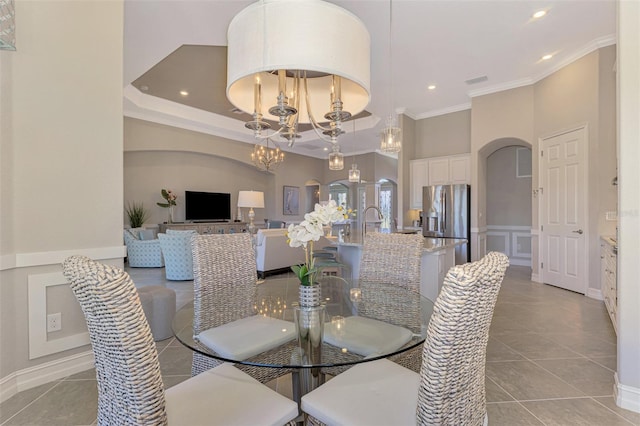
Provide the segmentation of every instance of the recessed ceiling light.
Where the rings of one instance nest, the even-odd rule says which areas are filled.
[[[436,89],[436,86],[434,85],[430,85],[426,88],[428,88],[428,90],[432,90]]]
[[[149,89],[150,88],[146,85],[142,85],[141,87],[140,85],[140,90],[143,91],[148,91]]]
[[[328,151],[328,147],[324,147],[323,150],[324,151]]]
[[[546,10],[542,10],[538,11],[533,14],[533,18],[537,19],[542,17],[546,15]]]
[[[189,92],[185,90],[182,90],[179,92],[181,96],[188,96],[189,94]]]
[[[547,54],[541,57],[543,58],[540,59],[544,60],[548,60],[552,58],[554,56],[551,54]]]

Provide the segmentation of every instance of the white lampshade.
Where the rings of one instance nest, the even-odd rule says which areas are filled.
[[[264,193],[260,191],[239,191],[238,202],[238,207],[257,208],[264,208]]]
[[[269,114],[268,109],[275,104],[279,91],[277,70],[306,70],[312,116],[319,122],[330,109],[330,96],[333,87],[332,75],[341,76],[341,97],[345,110],[354,115],[364,110],[370,99],[370,36],[363,22],[350,12],[331,3],[319,0],[263,0],[250,5],[235,16],[228,27],[227,97],[234,106],[252,115],[256,104],[254,89],[258,81],[261,92],[261,111],[265,119],[278,121],[278,117]],[[309,123],[307,108],[303,97],[299,107],[299,123]],[[287,93],[293,86],[293,79],[289,73],[286,79]]]

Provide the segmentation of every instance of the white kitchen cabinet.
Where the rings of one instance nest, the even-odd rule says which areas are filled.
[[[465,155],[455,156],[449,157],[449,183],[454,184],[469,184],[471,179],[470,173],[471,173],[470,159],[470,155],[466,154]]]
[[[430,158],[428,162],[429,181],[429,185],[443,185],[449,183],[449,158],[447,157]]]
[[[410,186],[411,190],[410,195],[410,208],[415,209],[422,209],[422,188],[429,185],[428,164],[428,159],[419,159],[415,160],[411,160],[409,165],[410,167]]]
[[[605,304],[614,328],[617,334],[617,249],[614,241],[604,236],[601,240],[601,289]]]
[[[429,185],[460,184],[466,184],[470,183],[470,154],[464,154],[462,155],[454,155],[450,156],[429,158]]]
[[[471,179],[470,154],[456,155],[410,160],[410,208],[415,209],[422,209],[422,190],[423,186],[453,184],[469,184]]]

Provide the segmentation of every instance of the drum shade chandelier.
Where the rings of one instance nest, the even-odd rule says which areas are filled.
[[[261,0],[246,7],[233,18],[228,28],[228,58],[226,94],[230,102],[237,108],[252,115],[252,120],[245,123],[246,128],[253,130],[255,138],[271,138],[278,136],[288,141],[290,147],[299,136],[298,123],[309,123],[320,139],[331,143],[335,153],[338,137],[343,134],[342,125],[344,121],[364,110],[370,99],[370,36],[363,22],[349,11],[322,0]]]

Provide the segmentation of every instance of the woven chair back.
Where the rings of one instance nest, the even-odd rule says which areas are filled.
[[[165,408],[164,389],[156,347],[135,287],[128,274],[121,269],[100,263],[83,256],[73,256],[66,259],[63,264],[63,273],[70,282],[70,286],[80,305],[85,316],[95,359],[95,365],[98,388],[98,425],[163,425],[167,423]]]
[[[420,281],[421,259],[424,246],[424,236],[416,234],[392,234],[370,233],[365,236],[359,275],[360,281],[394,284],[404,288],[418,292],[420,291]]]
[[[444,284],[436,301],[429,325],[423,351],[417,415],[417,424],[482,425],[486,414],[485,381],[485,371],[486,351],[490,325],[499,290],[509,263],[507,256],[501,253],[491,252],[479,261],[451,268],[445,277]]]
[[[192,235],[191,246],[193,257],[194,283],[194,334],[197,335],[205,330],[253,315],[257,301],[257,279],[255,254],[250,233],[239,233],[235,234],[220,234]],[[193,352],[192,377],[218,365],[221,361]]]

